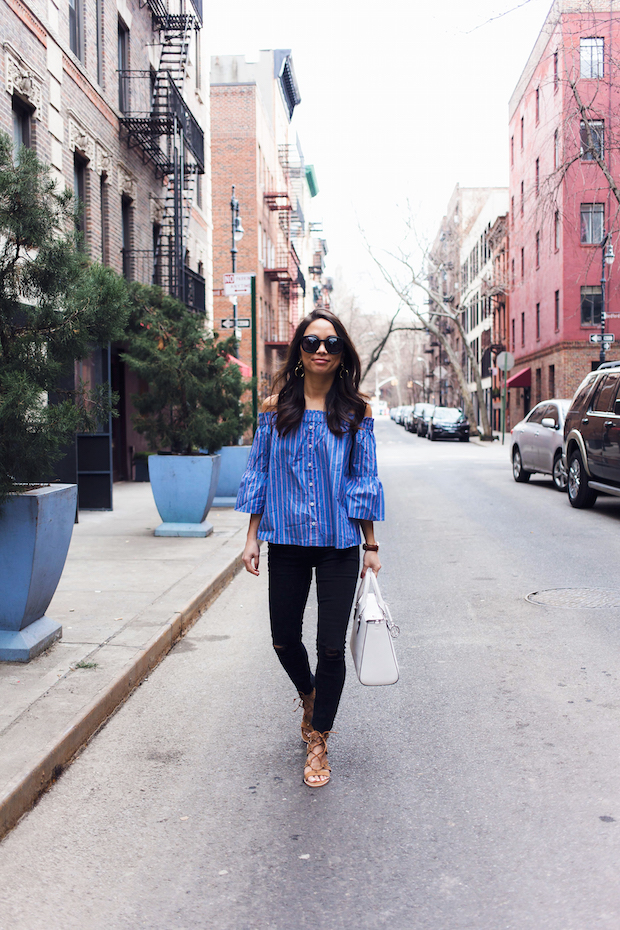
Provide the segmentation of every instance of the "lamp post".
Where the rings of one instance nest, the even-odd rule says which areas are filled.
[[[606,316],[606,265],[610,265],[610,272],[615,257],[610,233],[604,235],[601,243],[602,255],[601,288],[601,332],[600,355],[600,364],[605,363],[606,353],[606,342],[604,341]]]
[[[232,195],[230,203],[231,211],[231,249],[232,269],[233,275],[236,271],[237,243],[243,238],[244,231],[239,214],[239,202],[235,195],[235,185],[232,185]],[[238,327],[237,298],[235,295],[232,299],[233,309],[233,321],[235,356],[236,357],[238,353],[238,340],[240,337]]]

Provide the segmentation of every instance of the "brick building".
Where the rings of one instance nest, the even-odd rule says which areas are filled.
[[[258,392],[261,399],[269,394],[272,381],[299,319],[313,308],[314,298],[322,299],[321,279],[325,246],[313,238],[312,224],[307,221],[308,204],[318,191],[314,169],[305,164],[301,147],[290,123],[300,98],[290,50],[262,50],[257,61],[248,61],[242,56],[214,56],[211,62],[211,142],[213,189],[213,215],[214,323],[216,331],[232,315],[230,300],[219,294],[224,273],[231,272],[232,223],[231,194],[233,184],[245,235],[237,244],[237,272],[256,273],[257,351]],[[239,347],[238,356],[245,365],[251,366],[251,329],[238,330]],[[238,297],[238,317],[250,319],[250,297]],[[311,283],[317,286],[316,296]]]
[[[132,279],[159,283],[193,308],[210,316],[211,272],[211,230],[208,131],[209,118],[201,1],[164,0],[95,0],[0,0],[2,63],[0,82],[0,128],[13,136],[15,143],[33,147],[42,161],[47,162],[59,188],[72,188],[83,205],[81,228],[86,249],[90,256]],[[130,395],[141,387],[119,360],[119,347],[112,346],[76,367],[75,377],[92,382],[111,380],[113,388],[121,393],[120,414],[98,435],[80,436],[61,467],[63,479],[78,482],[80,507],[105,508],[112,507],[112,480],[130,478],[132,451],[144,447],[144,440],[132,431]]]
[[[510,269],[511,287],[509,341],[517,363],[509,381],[511,422],[517,422],[534,404],[548,397],[571,397],[583,377],[599,364],[599,346],[589,343],[589,335],[601,333],[601,284],[602,242],[608,233],[617,245],[617,205],[596,155],[613,178],[618,178],[620,162],[616,140],[620,126],[618,58],[620,51],[620,3],[614,0],[555,0],[510,102]],[[613,267],[607,290],[607,330],[619,338],[620,276]],[[608,353],[607,359],[618,359],[617,343]]]
[[[507,210],[508,192],[506,188],[463,188],[457,184],[451,197],[431,250],[428,267],[429,283],[460,318],[463,329],[480,367],[486,407],[492,422],[492,376],[494,353],[501,339],[500,325],[505,321],[506,296],[497,279],[499,268],[505,262],[506,240],[500,233],[501,219]],[[426,393],[434,402],[454,406],[462,406],[462,396],[454,374],[447,365],[447,358],[436,341],[431,340],[425,351],[428,358],[425,375]],[[438,318],[467,374],[468,386],[476,411],[478,403],[472,369],[457,328],[447,320]]]

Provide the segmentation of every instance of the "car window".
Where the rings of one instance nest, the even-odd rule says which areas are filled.
[[[532,412],[528,418],[527,422],[533,424],[540,424],[544,415],[545,415],[544,411],[546,410],[548,405],[544,404],[543,405],[537,406]]]
[[[620,378],[618,378],[618,384],[617,388],[616,395],[613,405],[613,413],[618,416],[620,416]]]
[[[598,412],[608,412],[611,410],[618,386],[618,376],[615,374],[609,374],[602,378],[593,398],[591,409]]]

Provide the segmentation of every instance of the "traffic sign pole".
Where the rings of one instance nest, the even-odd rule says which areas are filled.
[[[258,407],[257,360],[257,336],[256,313],[256,277],[252,275],[251,286],[251,334],[252,356],[252,374],[253,378],[252,395],[253,427],[253,431],[256,432],[257,424]]]

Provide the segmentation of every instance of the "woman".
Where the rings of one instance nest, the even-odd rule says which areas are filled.
[[[345,679],[345,637],[356,587],[359,564],[360,527],[364,537],[362,578],[369,567],[377,573],[381,566],[372,521],[384,519],[383,489],[377,475],[372,413],[359,389],[360,360],[342,322],[328,310],[315,310],[299,324],[289,348],[288,356],[274,383],[275,393],[264,402],[247,468],[240,485],[236,509],[251,514],[243,561],[248,573],[259,575],[259,538],[268,541],[269,597],[272,638],[276,654],[299,694],[303,706],[302,737],[308,745],[303,781],[310,787],[323,787],[329,780],[331,771],[327,759],[327,739],[336,714]],[[318,605],[317,666],[313,676],[302,640],[302,619],[315,567]]]

